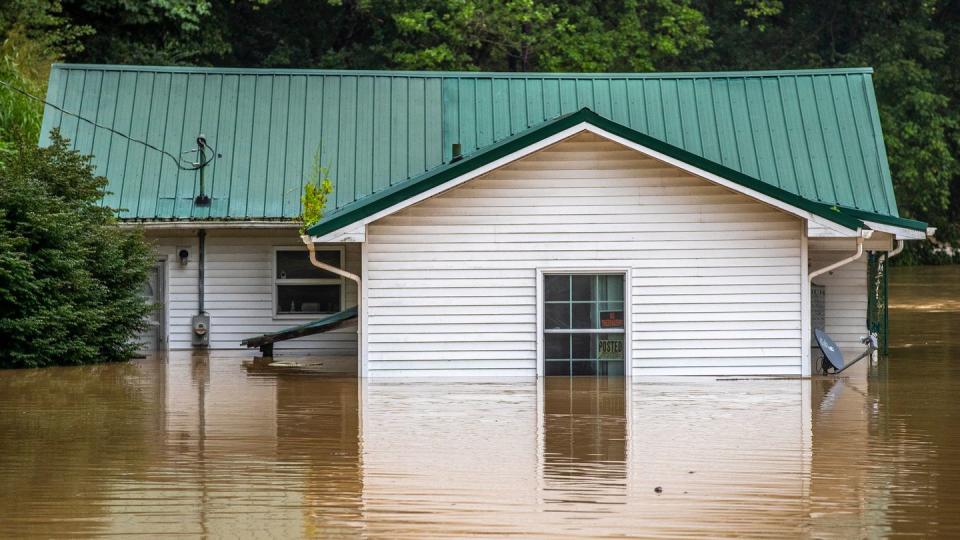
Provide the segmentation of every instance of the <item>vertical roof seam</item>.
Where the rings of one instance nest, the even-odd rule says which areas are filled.
[[[150,125],[152,118],[152,108],[153,98],[156,88],[157,74],[151,74],[150,94],[147,99],[146,122],[144,133],[144,140],[148,139]],[[143,198],[144,188],[145,184],[142,181],[144,170],[145,172],[147,156],[145,149],[140,164],[140,175],[141,181],[138,186],[138,195],[136,203],[137,209],[129,209],[133,215],[138,215]],[[136,102],[134,102],[133,110],[136,110]]]
[[[286,100],[287,106],[286,117],[284,120],[285,125],[284,136],[284,143],[282,155],[282,171],[280,179],[280,183],[279,204],[280,208],[279,213],[280,216],[284,215],[284,206],[286,201],[287,163],[290,149],[289,144],[290,125],[289,127],[290,113],[291,89],[293,82],[293,76],[287,76],[287,95]]]
[[[853,179],[850,170],[850,166],[847,157],[846,146],[843,142],[841,122],[836,104],[837,97],[833,91],[832,76],[827,76],[827,84],[832,99],[834,114],[834,118],[837,123],[838,136],[842,149],[841,155],[843,159],[844,167],[846,174],[846,182],[850,189],[854,207],[858,209],[861,209],[857,196],[857,192],[853,183]]]
[[[854,127],[853,131],[855,135],[861,160],[860,164],[863,170],[865,183],[870,184],[870,174],[865,167],[868,160],[856,119],[856,106],[851,89],[851,79],[849,75],[844,75],[844,83],[846,90],[846,95],[851,107],[851,112],[854,117]],[[872,208],[879,208],[877,198],[873,189],[868,189],[869,199]]]
[[[757,140],[755,134],[751,112],[751,107],[746,86],[746,80],[740,82],[743,86],[744,104],[746,112],[746,117],[749,130],[749,134],[752,148],[753,148],[754,160],[757,172],[757,178],[761,178],[763,174],[763,170],[760,164],[759,156],[760,152],[757,149]],[[780,188],[779,180],[777,180],[776,186]]]
[[[697,98],[697,81],[700,80],[695,78],[691,80],[691,89],[693,97],[694,114],[697,125],[695,132],[697,136],[698,143],[700,150],[699,154],[705,157],[705,153],[706,153],[702,130],[701,130],[699,125],[700,111],[699,101]]]
[[[757,82],[760,89],[761,107],[761,112],[763,116],[768,136],[770,141],[771,153],[773,154],[774,162],[772,167],[777,182],[777,186],[783,188],[783,179],[781,178],[780,169],[777,165],[781,161],[777,154],[778,154],[771,124],[770,117],[767,111],[767,106],[766,93],[764,87],[762,78]],[[789,143],[786,145],[789,147]]]
[[[733,112],[732,103],[732,84],[730,78],[724,78],[723,80],[725,84],[726,92],[726,106],[731,119],[732,135],[732,139],[734,146],[734,155],[737,159],[737,169],[742,171],[743,167],[740,144],[740,143],[737,137],[736,118]]]
[[[818,127],[821,134],[825,133],[824,128],[824,124],[822,118],[823,113],[818,100],[819,96],[816,86],[816,79],[811,77],[811,88],[813,93],[814,101],[813,106]],[[820,144],[824,152],[824,160],[830,177],[834,178],[834,169],[831,163],[830,156],[830,150],[824,137],[820,137]],[[838,195],[835,185],[831,184],[830,188],[832,192],[832,198],[838,201]]]
[[[807,133],[806,126],[807,122],[804,117],[803,110],[799,102],[799,95],[800,89],[795,78],[791,78],[798,96],[797,105],[798,115],[800,119],[807,158],[810,167],[811,183],[817,201],[824,201],[820,193],[820,188],[818,184],[814,167],[811,145]],[[781,97],[782,100],[782,92]]]
[[[98,86],[97,99],[94,117],[97,123],[101,124],[100,105],[103,94],[103,74],[101,71],[101,78]],[[97,131],[99,128],[95,125],[91,125],[91,129],[90,152],[92,153],[96,143]]]
[[[109,127],[115,129],[117,119],[116,116],[117,109],[120,99],[120,86],[122,74],[118,74],[117,79],[116,98],[114,99],[113,110]],[[110,131],[108,133],[107,157],[104,166],[104,177],[106,177],[109,170],[110,157],[112,153],[112,148],[114,140],[114,136]],[[106,201],[106,196],[104,199],[104,205]]]
[[[686,139],[684,131],[684,118],[682,102],[680,95],[679,86],[679,82],[675,81],[674,80],[674,84],[676,100],[680,122],[679,128],[680,140],[680,146],[686,147]]]
[[[227,193],[226,210],[225,214],[229,216],[231,212],[230,209],[232,205],[232,190],[234,182],[234,169],[238,160],[234,158],[237,141],[237,126],[239,122],[239,108],[242,77],[237,75],[237,96],[235,102],[235,108],[233,118],[234,121],[230,165],[230,169],[228,173],[228,186]]]

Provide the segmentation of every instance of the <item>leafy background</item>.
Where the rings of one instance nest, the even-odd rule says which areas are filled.
[[[530,71],[650,71],[800,68],[872,66],[896,192],[902,215],[926,221],[939,228],[937,244],[915,243],[905,261],[926,262],[948,260],[941,248],[960,243],[960,166],[957,161],[960,133],[960,0],[807,0],[566,0],[555,2],[528,0],[0,0],[0,79],[42,95],[51,61],[70,62],[278,67]],[[41,110],[39,105],[0,86],[0,153],[19,140],[37,141]]]

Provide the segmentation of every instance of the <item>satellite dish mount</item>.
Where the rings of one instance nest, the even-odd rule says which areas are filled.
[[[839,348],[826,332],[821,329],[815,329],[814,333],[818,346],[823,354],[821,362],[821,369],[824,374],[837,375],[858,362],[860,360],[871,355],[878,347],[877,335],[873,334],[869,334],[860,340],[866,347],[865,351],[848,363],[844,361],[843,355]]]

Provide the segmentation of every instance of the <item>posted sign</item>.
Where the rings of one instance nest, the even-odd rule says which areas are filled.
[[[604,339],[602,338],[598,340],[598,344],[597,359],[603,359],[620,360],[624,358],[624,339]]]

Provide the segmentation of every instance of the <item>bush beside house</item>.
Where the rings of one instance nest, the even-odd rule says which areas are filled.
[[[5,155],[0,166],[0,344],[0,367],[16,368],[93,363],[126,360],[134,354],[137,347],[134,337],[144,328],[144,318],[150,309],[141,293],[151,262],[150,249],[139,230],[119,228],[112,209],[100,206],[106,184],[106,178],[95,176],[89,158],[69,149],[66,141],[54,132],[53,144],[46,148],[24,143],[14,152]]]

